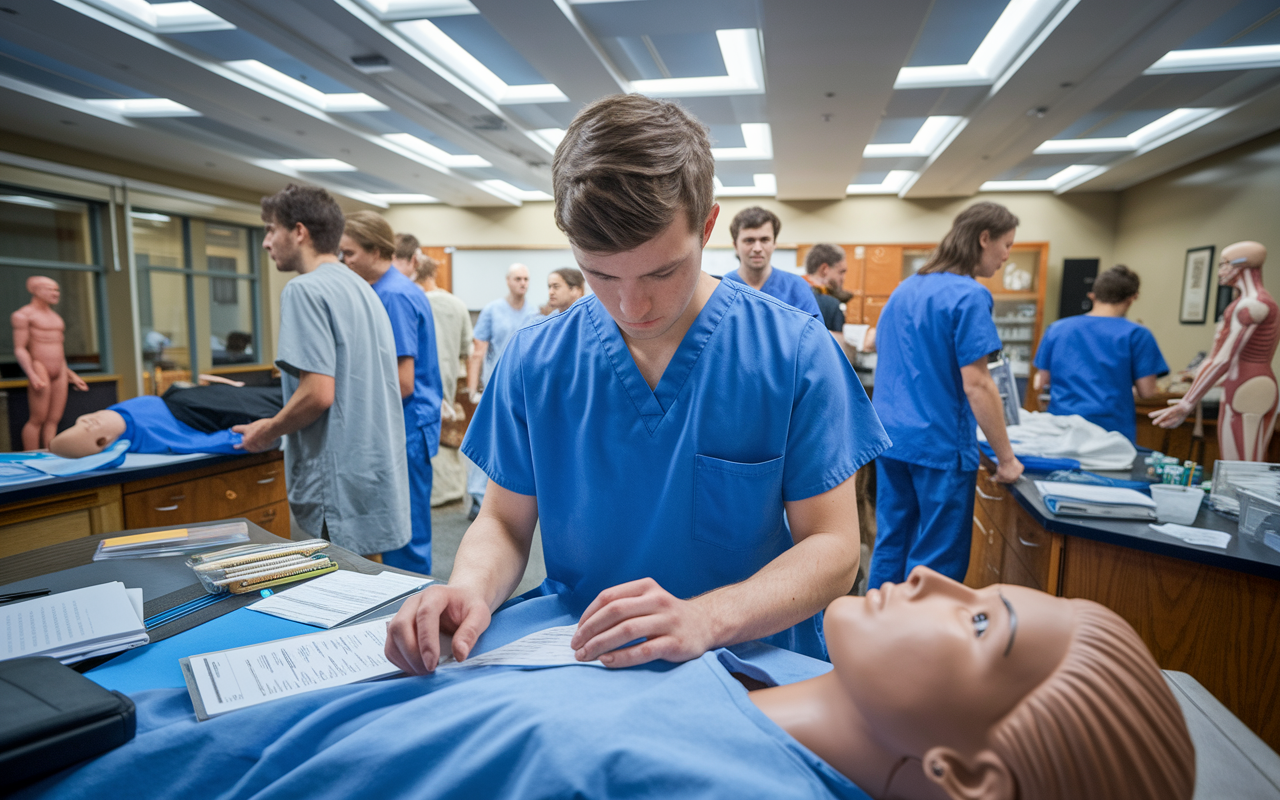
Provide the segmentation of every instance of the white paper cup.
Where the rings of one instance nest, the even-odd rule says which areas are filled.
[[[1154,484],[1150,487],[1151,495],[1156,504],[1157,521],[1187,525],[1192,524],[1195,520],[1204,496],[1204,491],[1198,487],[1193,487],[1159,484]]]

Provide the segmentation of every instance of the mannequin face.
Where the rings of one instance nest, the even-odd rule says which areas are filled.
[[[44,277],[37,277],[28,282],[28,290],[32,296],[41,300],[51,306],[58,304],[60,297],[60,288],[57,282],[50,278]]]
[[[981,232],[979,242],[982,252],[979,264],[975,272],[976,277],[990,278],[1007,262],[1016,232],[1015,228],[998,237],[993,237],[988,230]]]
[[[103,410],[79,417],[73,426],[58,434],[49,445],[50,451],[65,458],[79,458],[99,453],[112,444],[125,432],[126,426],[124,418],[117,411]]]
[[[1255,242],[1240,242],[1228,246],[1222,250],[1218,266],[1218,277],[1220,285],[1229,285],[1234,284],[1245,269],[1260,269],[1265,261],[1266,253],[1265,247]]]
[[[995,586],[975,591],[924,567],[917,567],[902,585],[887,584],[863,597],[840,597],[828,607],[824,625],[830,656],[838,679],[880,743],[891,751],[921,757],[932,747],[949,747],[963,755],[972,755],[989,746],[989,731],[1055,670],[1065,656],[1075,623],[1068,602],[1022,586]],[[1011,624],[1010,605],[1017,622]]]

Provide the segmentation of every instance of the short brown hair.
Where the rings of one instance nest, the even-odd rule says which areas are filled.
[[[584,276],[580,270],[570,267],[566,267],[553,270],[551,274],[559,275],[569,288],[575,288],[584,290],[585,284]]]
[[[420,250],[420,244],[418,239],[411,234],[405,233],[396,233],[394,243],[395,247],[394,254],[394,258],[403,260],[414,257]]]
[[[392,259],[396,250],[394,233],[389,223],[379,214],[365,209],[346,216],[344,233],[367,251],[376,251],[382,259]]]
[[[571,123],[553,158],[552,172],[556,223],[574,245],[589,252],[610,254],[633,249],[661,234],[682,211],[692,232],[699,233],[714,204],[714,161],[706,128],[677,104],[633,94],[607,96],[585,107]]]
[[[730,224],[731,239],[736,244],[739,231],[744,228],[750,229],[762,227],[767,223],[771,223],[773,228],[773,234],[775,242],[780,233],[781,222],[777,215],[766,209],[757,206],[744,209],[735,215]]]
[[[322,188],[290,184],[282,190],[261,200],[262,216],[264,222],[276,224],[291,230],[301,223],[308,231],[317,254],[337,253],[344,226],[343,213],[334,198]]]
[[[439,265],[435,259],[429,256],[423,254],[417,259],[414,270],[414,281],[418,283],[428,279],[435,280]]]
[[[990,202],[979,202],[961,212],[953,222],[953,226],[919,272],[921,274],[950,271],[963,275],[972,276],[980,262],[982,254],[980,235],[985,230],[992,239],[1001,237],[1019,225],[1019,220],[1004,206]]]
[[[1094,299],[1100,302],[1112,304],[1125,302],[1136,295],[1140,288],[1140,277],[1126,266],[1121,264],[1112,267],[1105,271],[1095,279],[1092,290],[1094,295]]]
[[[846,256],[842,249],[830,244],[819,243],[813,246],[806,256],[805,263],[806,273],[811,275],[816,273],[823,265],[833,266],[844,260]]]

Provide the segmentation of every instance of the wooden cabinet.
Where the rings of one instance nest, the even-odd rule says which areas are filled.
[[[230,462],[196,471],[175,473],[169,476],[123,484],[124,524],[128,529],[190,524],[243,516],[272,523],[259,525],[287,538],[289,531],[283,461],[278,452],[264,455],[275,457],[249,456],[255,463]]]
[[[985,469],[979,469],[975,499],[973,541],[969,569],[965,579],[967,585],[978,588],[996,583],[1023,585],[1056,594],[1059,584],[1064,537],[1044,530],[1017,502],[1007,487],[995,482]]]
[[[66,541],[95,534],[124,530],[120,487],[116,485],[70,491],[29,500],[10,503],[0,507],[0,558]]]

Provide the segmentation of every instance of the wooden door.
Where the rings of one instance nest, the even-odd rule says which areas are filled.
[[[434,259],[438,265],[436,282],[439,287],[448,291],[452,292],[451,268],[453,247],[433,247],[425,246],[420,249],[424,254]]]
[[[887,298],[901,281],[903,247],[899,245],[873,245],[865,247],[865,262],[863,282],[863,290],[866,296],[882,296]]]
[[[883,309],[889,298],[886,296],[868,296],[863,299],[863,323],[873,326],[877,325],[879,317]]]

